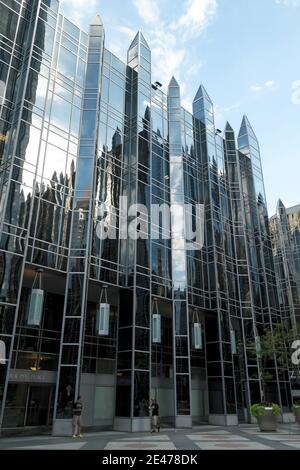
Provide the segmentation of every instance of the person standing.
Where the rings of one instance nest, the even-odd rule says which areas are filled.
[[[152,414],[152,428],[151,433],[160,431],[159,414],[159,406],[156,400],[152,398],[151,402],[150,407]]]
[[[73,409],[72,430],[73,428],[73,438],[79,437],[80,438],[82,437],[81,430],[81,418],[83,406],[82,399],[79,395],[77,401],[74,402]]]

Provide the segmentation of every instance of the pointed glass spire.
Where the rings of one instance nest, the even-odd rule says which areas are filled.
[[[280,218],[285,215],[286,215],[286,208],[281,199],[279,199],[277,204],[277,208],[276,211],[279,218],[280,216]]]
[[[232,127],[228,121],[227,120],[225,127],[225,132],[234,132],[233,128]]]
[[[277,217],[281,220],[282,228],[288,223],[287,214],[287,210],[281,199],[279,199],[277,205],[276,211]]]
[[[130,50],[134,47],[140,43],[144,45],[146,48],[150,49],[150,48],[144,36],[141,31],[138,31],[131,44],[130,45],[128,50]]]
[[[255,150],[256,158],[260,158],[259,153],[259,144],[256,136],[251,125],[249,120],[246,115],[244,115],[239,132],[238,137],[238,147],[241,152],[248,155],[248,156],[252,155]]]
[[[232,127],[228,121],[227,121],[225,126],[224,133],[225,140],[227,141],[228,149],[229,150],[235,150],[236,148],[235,137],[235,133]]]
[[[212,105],[212,101],[205,88],[202,84],[201,84],[196,94],[193,102],[195,103],[197,101],[202,98],[204,98],[210,102]]]
[[[169,88],[172,87],[178,87],[179,89],[179,85],[175,77],[173,75],[169,84]]]
[[[198,119],[203,120],[201,121],[206,121],[206,119],[210,119],[210,121],[214,120],[213,107],[213,103],[204,86],[201,84],[197,92],[193,101],[193,115]]]
[[[248,135],[252,137],[253,139],[257,141],[257,138],[255,134],[248,118],[245,114],[243,117],[239,133],[239,138],[243,136]]]
[[[89,29],[89,36],[97,37],[101,37],[100,36],[104,38],[104,27],[103,22],[100,16],[101,15],[96,15],[90,24]]]
[[[92,26],[103,26],[103,22],[100,15],[98,15],[100,14],[96,15],[90,24]]]
[[[179,98],[180,100],[180,87],[175,77],[173,75],[168,86],[168,96],[171,98]],[[180,106],[180,103],[177,105]]]
[[[147,70],[147,72],[151,73],[151,51],[148,44],[143,35],[141,31],[138,31],[132,42],[129,47],[127,53],[127,64],[132,68],[138,71],[140,66],[141,61],[140,58],[146,59],[143,64],[143,68]],[[149,82],[151,79],[149,76]]]

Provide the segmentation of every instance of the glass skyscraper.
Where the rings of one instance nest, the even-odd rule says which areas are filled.
[[[134,431],[150,429],[149,400],[155,397],[159,401],[162,423],[186,428],[201,423],[232,425],[250,420],[250,405],[262,401],[264,388],[267,400],[279,403],[287,412],[292,401],[288,372],[274,360],[267,363],[267,380],[262,375],[261,359],[255,354],[255,342],[266,328],[281,322],[282,312],[279,304],[258,141],[247,117],[243,118],[237,138],[229,122],[223,133],[215,127],[213,104],[204,87],[200,86],[194,100],[192,114],[181,106],[180,84],[172,77],[165,95],[151,79],[151,51],[142,33],[137,34],[129,48],[126,65],[105,48],[105,29],[99,16],[92,21],[88,34],[60,15],[58,0],[2,0],[0,6],[0,336],[6,355],[0,359],[0,423],[2,430],[48,426],[57,434],[71,433],[72,401],[80,393],[84,404],[83,423],[85,427]],[[172,237],[164,236],[162,217],[155,219],[151,210],[154,204],[180,208],[183,204],[204,206],[204,247],[187,248],[185,223],[179,209],[168,228]],[[141,213],[140,236],[136,239],[124,236],[124,197],[131,208],[136,203],[148,209]],[[117,237],[99,237],[99,227],[104,222],[106,232],[116,232]],[[159,334],[154,338],[154,317],[158,323]],[[191,209],[192,226],[197,226],[195,212]],[[108,324],[101,323],[109,306]],[[142,232],[146,225],[151,226],[151,235]]]
[[[281,200],[279,200],[276,213],[270,220],[270,227],[275,265],[279,302],[282,318],[289,329],[294,329],[299,331],[300,317],[300,205],[288,208],[285,207]],[[292,369],[290,373],[292,392],[293,397],[299,399],[300,395],[300,379]]]
[[[300,318],[300,205],[289,208],[285,207],[281,200],[279,200],[276,214],[270,220],[270,227],[275,265],[276,273],[278,284],[279,298],[279,302],[283,318],[292,325],[298,325]]]

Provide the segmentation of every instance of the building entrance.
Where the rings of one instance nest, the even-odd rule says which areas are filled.
[[[28,427],[48,426],[52,424],[54,400],[54,387],[50,385],[13,384],[9,384],[3,423],[3,428]]]

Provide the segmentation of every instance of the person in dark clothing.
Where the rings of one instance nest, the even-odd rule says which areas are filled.
[[[78,396],[78,400],[74,402],[73,409],[73,418],[72,422],[73,434],[73,438],[80,437],[82,437],[81,430],[81,418],[83,406],[81,396]]]
[[[152,415],[152,428],[151,433],[160,431],[159,415],[159,406],[156,400],[154,399],[151,400],[150,408]]]

